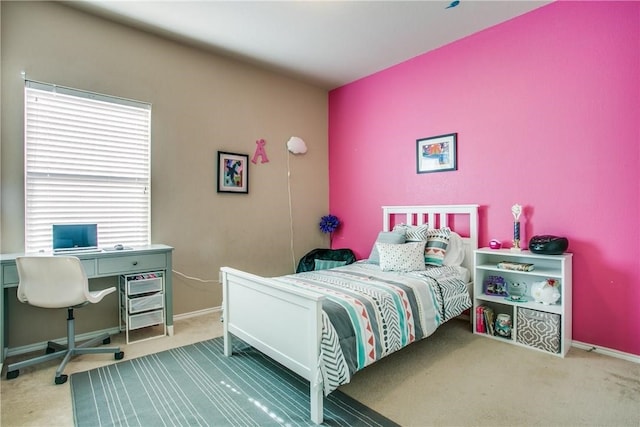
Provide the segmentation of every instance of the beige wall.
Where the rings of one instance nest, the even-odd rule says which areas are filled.
[[[1,6],[2,113],[1,144],[1,253],[22,251],[24,246],[23,131],[23,81],[19,72],[26,71],[28,78],[152,103],[152,241],[174,246],[174,269],[189,276],[217,281],[219,267],[229,265],[263,275],[285,274],[294,271],[294,261],[312,248],[326,246],[329,241],[318,230],[317,223],[328,207],[327,91],[296,80],[107,21],[58,3],[2,1]],[[217,150],[253,155],[256,139],[267,140],[268,163],[249,164],[249,195],[217,194],[215,180]],[[174,310],[177,315],[221,305],[221,289],[218,283],[202,283],[174,274]],[[9,291],[10,330],[9,345],[13,347],[50,338],[56,332],[34,333],[31,310],[16,302],[14,292]],[[79,325],[79,331],[114,325],[113,306],[100,310],[89,308],[83,316],[90,325]],[[310,148],[305,156],[288,155],[285,142],[293,135],[301,136]],[[292,256],[289,214],[288,169],[290,174],[295,256]],[[59,337],[64,335],[63,315],[50,316],[53,323],[60,324]],[[96,286],[110,285],[102,280]]]

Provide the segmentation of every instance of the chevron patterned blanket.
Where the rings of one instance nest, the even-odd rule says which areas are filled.
[[[459,315],[472,306],[465,282],[463,269],[458,267],[439,267],[421,271],[403,273],[399,272],[383,272],[378,265],[359,262],[345,266],[326,270],[308,272],[274,278],[280,283],[312,290],[325,296],[323,303],[323,326],[320,361],[325,396],[341,385],[349,382],[353,374],[383,357],[433,333],[439,325]]]

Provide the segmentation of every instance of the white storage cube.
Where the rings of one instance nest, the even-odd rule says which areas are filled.
[[[518,328],[517,337],[517,341],[528,346],[544,350],[553,353],[559,353],[561,349],[560,347],[561,337],[560,331],[561,321],[560,315],[526,308],[518,308],[517,315],[517,322]]]

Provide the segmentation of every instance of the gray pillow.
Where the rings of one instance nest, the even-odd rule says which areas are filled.
[[[407,242],[426,241],[427,239],[427,232],[429,231],[429,227],[428,222],[427,224],[417,225],[397,224],[393,229],[394,232],[398,232],[404,234]]]
[[[406,242],[406,238],[405,235],[397,232],[383,232],[385,231],[379,233],[377,239],[374,243],[368,259],[368,263],[377,264],[379,265],[380,259],[378,250],[376,244],[377,243],[402,244]]]

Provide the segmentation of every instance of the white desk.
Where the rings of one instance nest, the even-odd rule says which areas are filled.
[[[132,250],[108,251],[84,254],[75,254],[81,261],[89,279],[101,277],[117,276],[124,274],[142,273],[153,271],[165,271],[165,308],[167,331],[168,335],[173,335],[173,308],[172,285],[172,247],[161,244],[154,244],[143,247],[137,247]],[[6,289],[17,287],[19,281],[15,258],[25,254],[0,254],[0,282],[3,288],[0,294],[0,366],[2,366],[8,349],[6,339],[10,325],[7,316]]]

